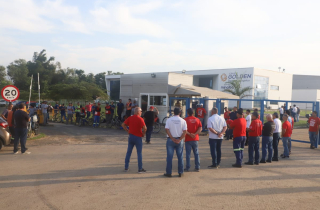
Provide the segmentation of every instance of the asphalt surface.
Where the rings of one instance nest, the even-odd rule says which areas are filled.
[[[189,209],[319,209],[320,187],[320,162],[318,149],[313,150],[309,149],[309,144],[293,142],[291,158],[257,166],[245,166],[241,169],[230,167],[235,160],[232,148],[232,141],[223,141],[222,152],[222,161],[220,169],[206,169],[211,162],[208,137],[201,137],[199,144],[201,167],[201,172],[187,172],[181,179],[177,175],[177,158],[173,160],[173,178],[162,177],[165,171],[166,159],[165,136],[158,134],[152,140],[152,144],[143,146],[143,163],[147,173],[139,175],[135,149],[132,154],[129,173],[123,172],[127,143],[127,135],[123,130],[105,129],[96,129],[55,123],[54,126],[41,127],[42,131],[47,135],[44,139],[28,141],[27,145],[31,155],[12,155],[12,147],[4,147],[0,152],[0,209],[52,209]],[[301,140],[308,140],[306,129],[294,130],[294,135]],[[247,148],[245,148],[245,161],[247,161]],[[191,167],[195,167],[192,154]],[[279,144],[280,152],[283,144]]]

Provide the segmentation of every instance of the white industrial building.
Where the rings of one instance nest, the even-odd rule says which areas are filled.
[[[244,99],[259,99],[282,100],[291,100],[292,92],[292,74],[284,73],[280,72],[249,67],[249,68],[216,69],[206,70],[198,70],[174,72],[156,72],[132,74],[114,75],[106,75],[106,79],[107,89],[109,92],[111,100],[118,100],[120,97],[124,103],[130,98],[137,101],[144,111],[150,106],[154,105],[160,108],[161,118],[167,115],[169,108],[169,97],[208,98],[221,98],[232,99],[239,98],[221,91],[232,87],[227,83],[241,77],[241,87],[252,87],[252,90],[247,94],[251,95]],[[260,102],[253,102],[243,101],[240,107],[245,108],[260,107]],[[265,106],[272,109],[277,109],[284,103],[270,102],[265,102]],[[232,101],[224,100],[223,106],[231,107],[236,105],[236,101]],[[207,102],[209,103],[204,105],[209,109],[216,104]],[[171,102],[173,105],[175,102]]]
[[[293,75],[292,92],[292,100],[295,101],[320,101],[320,76],[308,75]],[[308,103],[297,103],[295,104],[301,108],[299,109],[305,109],[312,110],[312,104]]]

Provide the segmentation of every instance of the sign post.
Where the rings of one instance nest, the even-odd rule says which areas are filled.
[[[1,92],[2,98],[6,101],[11,102],[15,101],[19,98],[20,94],[19,89],[16,87],[12,85],[8,85],[4,87]]]

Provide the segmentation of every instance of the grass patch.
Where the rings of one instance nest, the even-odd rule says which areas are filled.
[[[43,133],[41,133],[37,135],[28,139],[29,140],[37,140],[45,137],[46,135]]]

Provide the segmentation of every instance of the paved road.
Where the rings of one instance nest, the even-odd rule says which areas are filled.
[[[137,167],[136,152],[133,153],[128,174],[123,172],[127,137],[123,131],[104,129],[81,128],[70,125],[56,124],[41,129],[48,135],[45,139],[29,141],[28,146],[32,155],[12,155],[12,147],[6,147],[0,151],[0,209],[49,209],[53,210],[62,209],[189,209],[319,209],[320,187],[320,169],[319,150],[308,150],[308,144],[294,142],[291,158],[278,162],[256,166],[245,166],[242,170],[229,167],[235,161],[231,141],[224,141],[222,150],[223,154],[221,169],[215,170],[205,168],[211,164],[207,137],[201,137],[200,144],[201,172],[187,172],[184,177],[166,178],[162,176],[165,170],[166,159],[165,138],[159,134],[152,140],[152,144],[143,146],[144,168],[149,171],[145,174],[137,174]],[[305,130],[296,130],[296,135],[304,136]],[[175,157],[173,169],[177,175],[177,161]],[[244,154],[247,161],[247,147]]]

